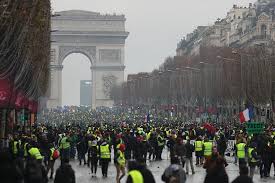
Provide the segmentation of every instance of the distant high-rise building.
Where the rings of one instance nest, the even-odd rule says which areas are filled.
[[[91,106],[92,100],[91,96],[92,90],[92,81],[90,80],[81,80],[80,83],[80,105],[83,106]]]

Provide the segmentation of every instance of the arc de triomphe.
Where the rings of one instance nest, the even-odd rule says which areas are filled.
[[[110,98],[110,89],[113,84],[123,82],[124,78],[124,53],[125,41],[129,33],[125,31],[125,19],[124,15],[102,15],[99,13],[75,10],[56,12],[52,19],[52,34],[51,57],[51,72],[49,92],[49,98],[47,104],[47,108],[54,108],[62,105],[62,72],[63,66],[62,64],[65,58],[72,53],[81,53],[87,56],[91,62],[92,88],[92,107],[94,108],[100,106],[112,106],[113,102]],[[75,88],[80,86],[71,86]]]

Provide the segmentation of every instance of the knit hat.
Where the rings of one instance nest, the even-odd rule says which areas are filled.
[[[126,148],[124,144],[120,144],[119,149],[121,152],[124,152]]]

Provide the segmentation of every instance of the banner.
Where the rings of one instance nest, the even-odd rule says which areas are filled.
[[[234,141],[236,140],[228,140],[227,143],[227,148],[225,152],[228,153],[234,152],[234,147],[236,142]],[[195,140],[190,140],[190,143],[193,145],[195,145]],[[216,142],[212,142],[214,143],[215,146],[216,144]]]
[[[234,147],[236,142],[234,141],[236,140],[228,140],[227,145],[226,153],[227,151],[227,153],[234,152]]]
[[[248,122],[250,123],[246,123],[246,128],[247,132],[249,135],[252,134],[259,134],[263,132],[264,130],[264,124],[260,122]]]

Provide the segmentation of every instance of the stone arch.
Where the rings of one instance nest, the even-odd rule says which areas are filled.
[[[89,60],[91,64],[91,66],[95,64],[96,56],[96,47],[92,46],[82,46],[78,47],[72,46],[61,46],[60,45],[59,50],[58,64],[61,65],[62,65],[65,58],[71,54],[75,53],[79,53],[85,55]]]
[[[63,63],[66,57],[73,53],[79,53],[85,55],[90,60],[91,66],[92,94],[92,107],[95,108],[99,106],[112,106],[113,101],[109,96],[104,93],[110,84],[115,79],[106,76],[114,76],[120,84],[124,79],[124,53],[125,41],[129,34],[125,29],[125,22],[126,20],[124,15],[101,15],[100,13],[77,10],[69,10],[67,11],[56,12],[51,19],[51,26],[52,30],[57,30],[51,33],[52,42],[51,69],[51,74],[50,93],[48,99],[47,106],[50,108],[54,108],[61,105],[62,91],[62,75]]]

